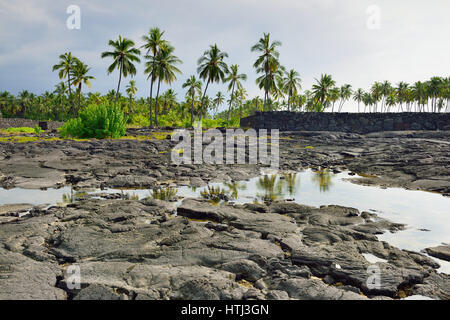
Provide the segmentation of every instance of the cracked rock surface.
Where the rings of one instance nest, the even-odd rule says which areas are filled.
[[[403,291],[408,295],[419,294],[438,299],[448,299],[450,295],[450,279],[448,275],[436,273],[437,263],[422,254],[400,250],[377,240],[371,231],[372,227],[395,230],[402,226],[380,219],[375,227],[372,213],[362,214],[355,209],[337,206],[310,207],[282,201],[273,203],[269,206],[229,205],[215,206],[202,199],[185,199],[178,209],[178,215],[173,215],[173,203],[156,200],[108,200],[88,199],[63,207],[34,210],[31,214],[0,224],[0,299],[278,299],[382,299],[398,298]],[[375,263],[380,272],[380,288],[374,288],[367,284],[369,263],[362,253],[370,253],[387,261]],[[71,287],[72,274],[67,270],[71,266],[79,267],[80,289]],[[370,228],[359,230],[354,227],[370,223]]]

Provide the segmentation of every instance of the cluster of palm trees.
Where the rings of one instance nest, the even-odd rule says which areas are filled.
[[[432,112],[449,111],[450,95],[450,77],[445,78],[441,77],[433,77],[428,81],[423,82],[419,81],[411,85],[402,81],[394,87],[389,81],[379,82],[375,82],[367,92],[360,88],[353,91],[350,85],[346,84],[339,88],[335,86],[335,82],[330,75],[324,74],[313,86],[312,91],[305,91],[306,100],[309,108],[319,108],[324,109],[331,106],[331,110],[334,111],[334,105],[339,100],[339,105],[336,111],[340,112],[344,103],[351,98],[358,103],[358,112],[361,112],[361,102],[364,106],[363,112],[391,112],[395,107],[398,111],[407,112]]]
[[[75,116],[76,112],[73,99],[71,87],[73,86],[77,88],[78,106],[78,111],[81,107],[81,96],[82,84],[87,85],[90,89],[91,85],[91,80],[95,79],[94,77],[88,74],[90,70],[87,64],[83,63],[81,60],[74,56],[69,52],[59,56],[60,62],[53,66],[53,71],[59,71],[58,75],[61,80],[67,77],[67,87],[69,91],[69,97],[72,110],[73,116]],[[56,91],[61,92],[65,91],[66,84],[62,81],[56,89]]]
[[[82,95],[82,85],[90,86],[94,77],[89,74],[90,68],[70,52],[60,55],[58,64],[53,66],[53,71],[57,71],[61,82],[56,86],[54,92],[45,92],[41,97],[24,90],[16,97],[7,92],[0,92],[0,112],[6,116],[15,116],[65,120],[76,115],[81,108],[89,104],[107,102],[120,104],[127,115],[137,114],[148,118],[150,126],[159,125],[159,115],[163,116],[169,114],[173,117],[188,118],[191,127],[195,118],[215,117],[228,122],[232,119],[239,119],[256,111],[271,111],[282,110],[308,112],[341,112],[345,103],[351,99],[357,102],[359,112],[391,112],[395,107],[399,111],[434,112],[449,111],[450,91],[450,78],[433,77],[429,80],[424,82],[419,81],[411,85],[401,82],[394,86],[388,81],[376,82],[367,92],[360,88],[354,91],[349,83],[338,87],[330,74],[324,74],[316,80],[311,89],[302,92],[301,79],[297,70],[289,70],[280,63],[280,41],[272,41],[268,32],[251,47],[251,51],[258,54],[253,66],[258,76],[256,82],[258,86],[264,93],[264,97],[249,98],[243,82],[247,80],[247,75],[240,72],[238,64],[227,65],[228,54],[220,49],[216,44],[210,46],[197,61],[197,75],[190,75],[181,87],[187,90],[184,101],[178,101],[175,92],[170,87],[181,73],[178,67],[182,62],[174,53],[175,49],[164,36],[165,32],[155,27],[142,37],[144,44],[138,49],[133,40],[119,36],[117,40],[109,40],[108,44],[111,50],[101,53],[101,58],[113,59],[107,70],[108,75],[118,70],[117,88],[102,96],[99,92]],[[134,80],[130,80],[125,90],[127,96],[122,96],[120,91],[123,78],[136,75],[137,71],[136,64],[141,62],[141,53],[144,59],[144,72],[149,82],[149,98],[136,98],[138,89]],[[228,100],[220,90],[214,97],[208,96],[207,91],[212,83],[225,83],[229,96]],[[218,109],[226,103],[229,107],[219,113]],[[168,86],[165,91],[161,92],[162,83]]]

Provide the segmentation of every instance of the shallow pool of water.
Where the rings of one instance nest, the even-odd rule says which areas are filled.
[[[75,201],[78,196],[83,196],[84,192],[93,193],[103,192],[127,194],[136,198],[153,197],[163,199],[178,197],[193,197],[208,196],[212,198],[221,199],[225,196],[235,203],[259,202],[283,199],[291,199],[298,203],[314,206],[327,205],[332,204],[353,207],[363,211],[373,212],[382,217],[394,222],[406,224],[408,229],[395,233],[387,232],[377,238],[402,249],[420,251],[425,248],[450,242],[450,198],[434,193],[393,188],[382,189],[378,187],[356,185],[344,179],[352,177],[346,172],[335,174],[326,170],[318,171],[307,170],[299,173],[279,174],[267,174],[246,181],[222,183],[212,183],[207,187],[197,188],[185,186],[173,188],[150,190],[128,190],[110,189],[104,190],[92,189],[81,192],[74,191],[69,187],[58,189],[39,190],[13,189],[8,190],[0,189],[0,204],[24,203],[39,204],[52,204]],[[450,273],[450,262],[435,259],[442,265],[441,272]]]

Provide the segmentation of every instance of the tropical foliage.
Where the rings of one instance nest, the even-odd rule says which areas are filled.
[[[53,91],[47,91],[39,95],[24,90],[15,95],[6,91],[0,92],[0,117],[21,117],[33,119],[68,121],[64,132],[79,136],[77,120],[89,114],[109,116],[104,108],[113,108],[115,114],[119,111],[125,115],[120,121],[129,126],[192,126],[196,119],[202,120],[204,126],[238,126],[240,119],[257,111],[279,111],[284,110],[304,112],[342,112],[344,105],[353,99],[358,106],[358,112],[435,112],[450,111],[450,77],[437,77],[409,84],[403,81],[393,85],[389,81],[375,82],[366,91],[361,88],[353,89],[350,84],[338,85],[331,75],[323,74],[316,79],[311,89],[302,90],[300,73],[296,70],[285,68],[280,61],[280,41],[272,40],[270,34],[266,32],[249,50],[257,54],[253,65],[257,75],[256,82],[264,97],[250,96],[244,86],[248,76],[241,72],[237,64],[227,64],[228,54],[220,49],[217,44],[211,45],[197,61],[197,76],[192,75],[181,85],[185,92],[177,94],[170,86],[181,73],[179,66],[182,62],[175,54],[175,48],[164,37],[166,33],[158,28],[152,28],[142,38],[145,44],[141,47],[144,60],[143,71],[149,82],[148,90],[138,89],[134,80],[129,81],[123,95],[120,91],[122,79],[137,74],[141,60],[141,52],[132,40],[121,36],[116,40],[109,40],[108,44],[111,50],[102,53],[100,57],[113,59],[106,71],[110,74],[118,71],[117,87],[104,94],[97,92],[84,93],[83,89],[91,86],[95,79],[89,66],[70,52],[63,53],[51,70],[56,71],[61,82],[57,83]],[[213,82],[226,87],[214,96],[208,96],[208,89]],[[99,136],[117,134],[102,127],[105,133],[94,133]],[[85,128],[81,136],[91,129]]]

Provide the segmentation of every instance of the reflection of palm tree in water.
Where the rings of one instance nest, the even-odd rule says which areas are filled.
[[[331,175],[328,169],[320,169],[322,170],[313,171],[314,175],[312,177],[312,181],[318,185],[321,191],[325,192],[328,191],[331,186],[332,186]]]
[[[277,182],[277,176],[275,175],[266,175],[260,178],[259,178],[256,184],[257,188],[260,190],[264,191],[264,195],[257,194],[258,197],[261,197],[264,202],[269,203],[277,199],[281,196],[282,192],[282,183]]]
[[[71,188],[70,191],[70,193],[64,193],[62,196],[62,203],[67,204],[71,204],[75,202],[76,202],[77,198],[80,198],[87,195],[89,190],[83,191],[75,191],[75,193],[73,188]]]
[[[170,200],[174,198],[177,195],[178,191],[179,190],[171,187],[167,187],[169,188],[159,188],[153,189],[151,194],[151,198],[159,200]]]
[[[285,184],[287,191],[288,192],[290,197],[292,197],[294,195],[298,188],[300,184],[300,177],[297,177],[297,173],[285,173],[287,174],[283,174],[284,179],[279,181],[282,182],[283,180],[283,184]]]
[[[246,184],[241,182],[236,181],[232,181],[230,182],[226,182],[224,183],[225,187],[229,190],[227,191],[230,192],[233,199],[237,199],[238,197],[239,190],[245,190],[246,188]]]

